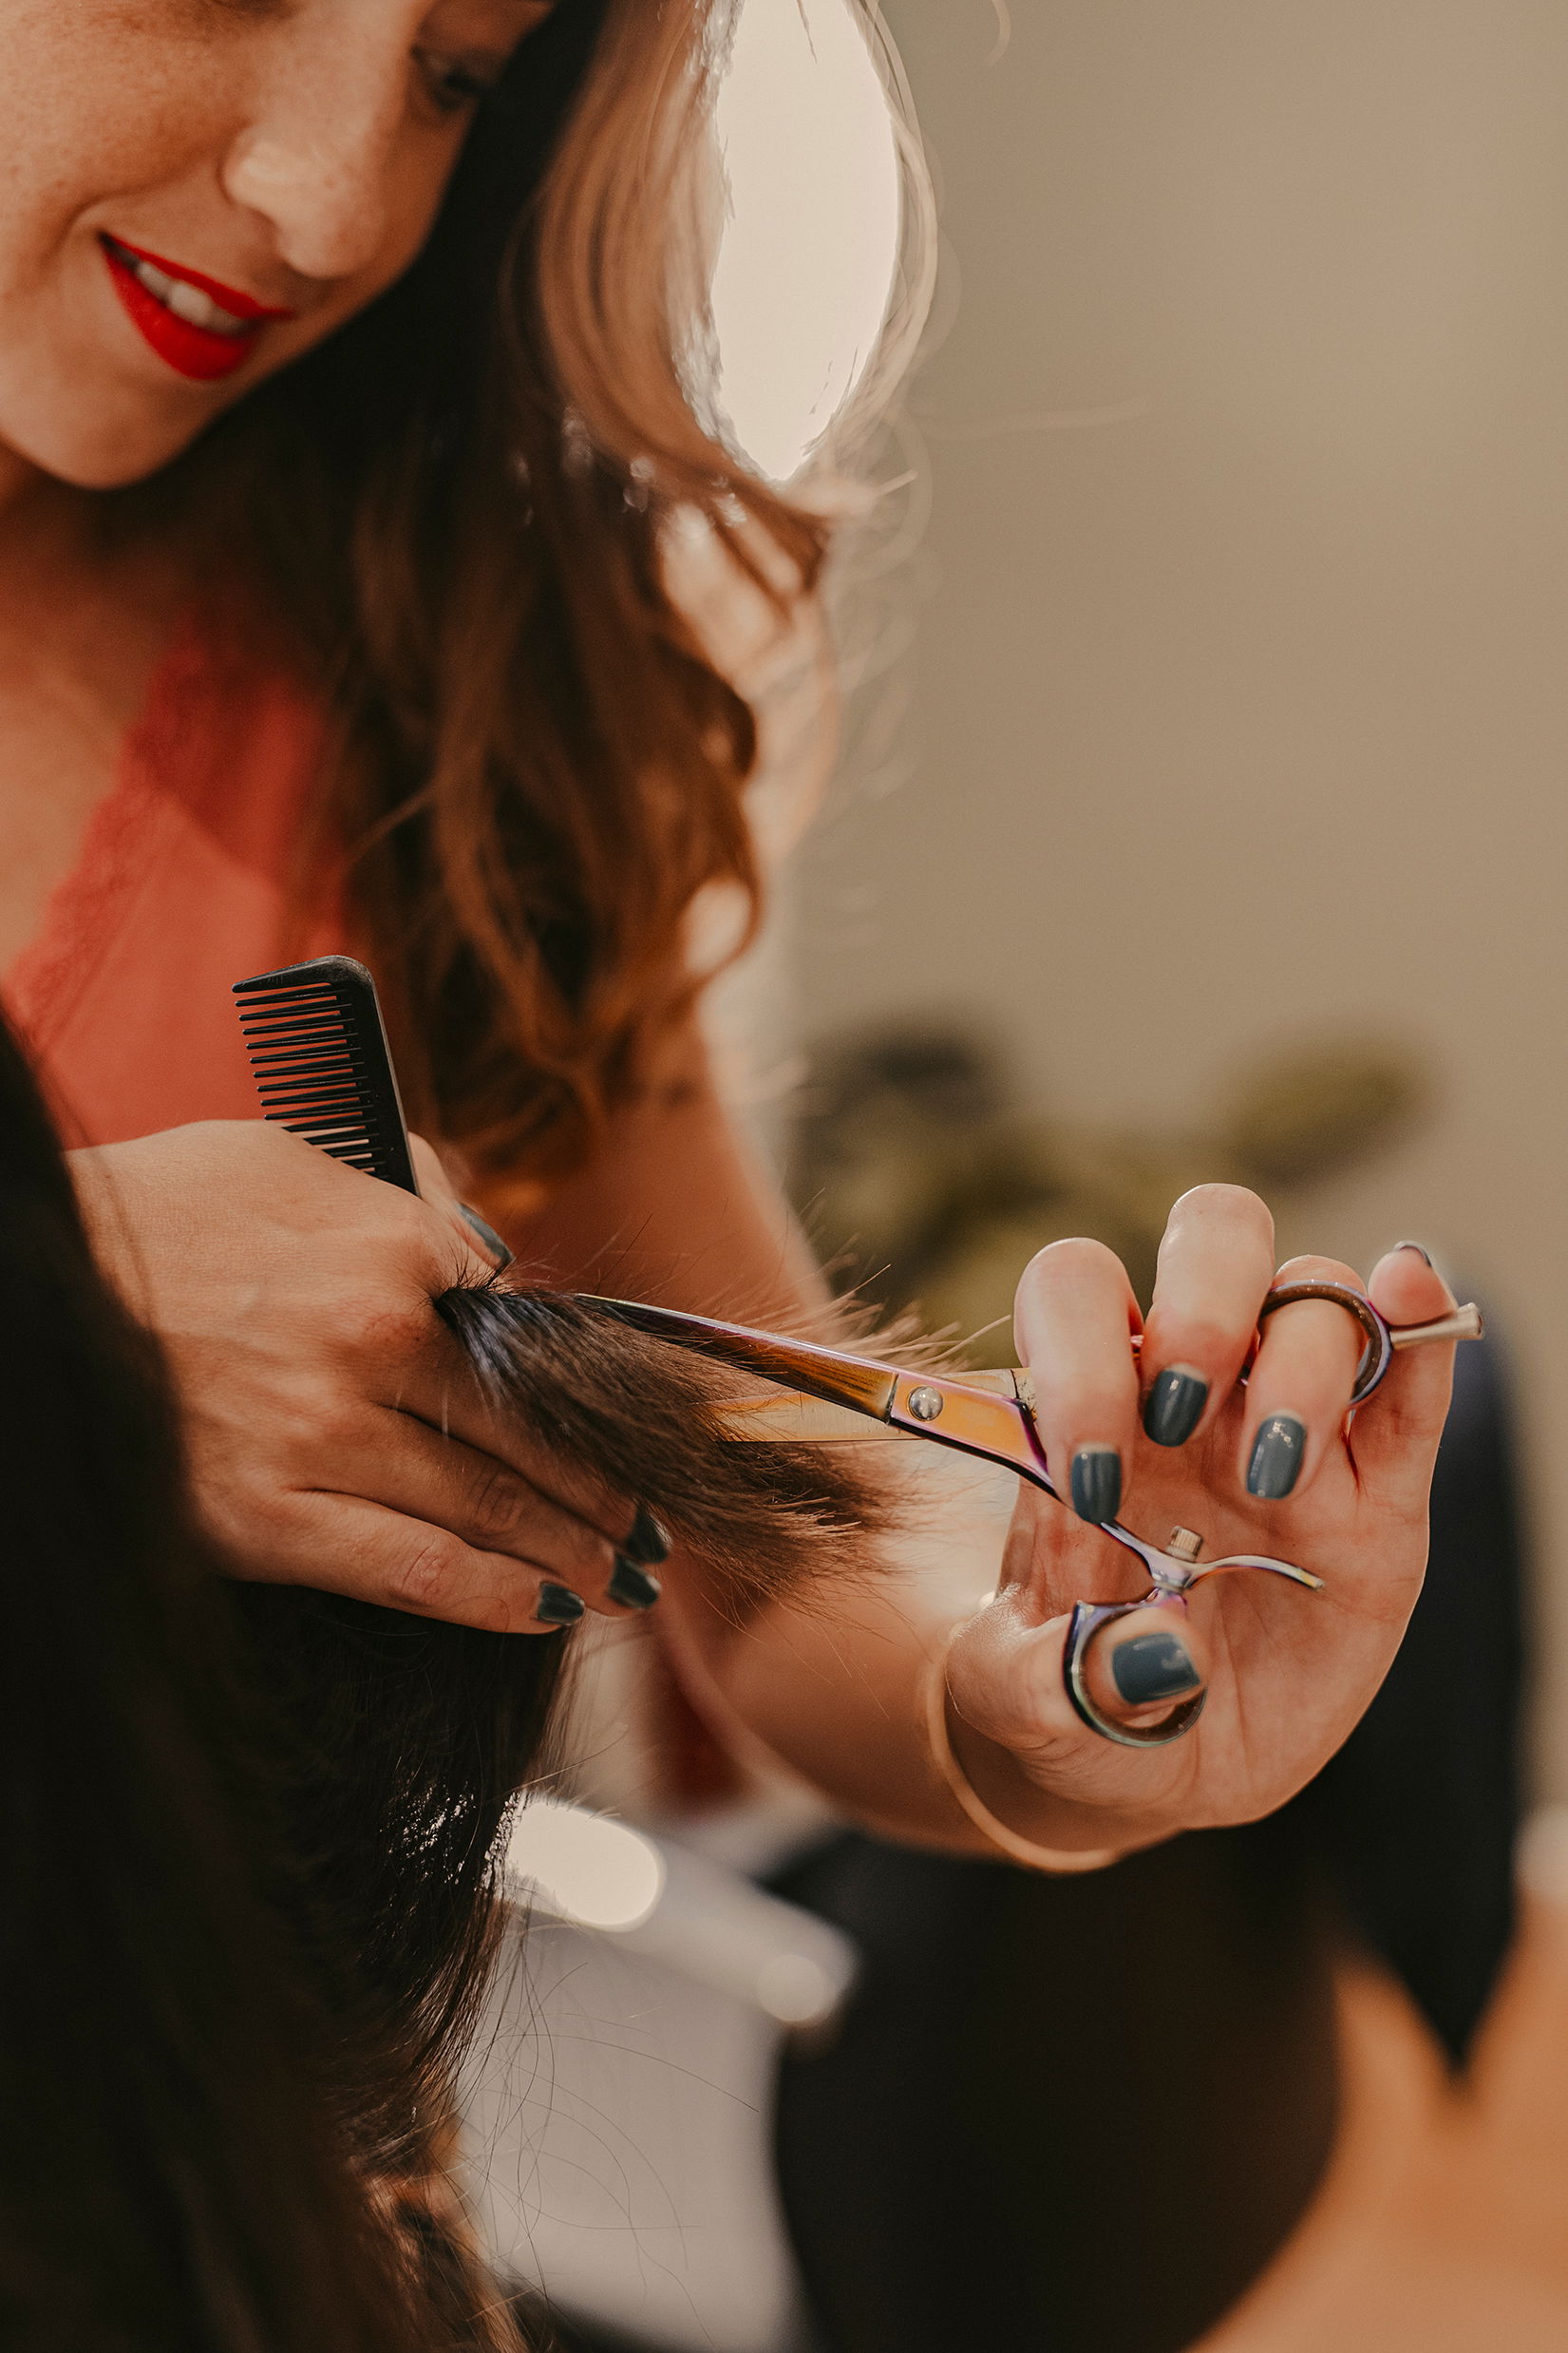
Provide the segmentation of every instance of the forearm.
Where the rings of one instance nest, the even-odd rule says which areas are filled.
[[[956,1525],[965,1502],[964,1482],[927,1475],[905,1497],[904,1523],[886,1541],[883,1570],[845,1587],[791,1594],[738,1625],[690,1556],[672,1562],[666,1587],[665,1634],[678,1659],[683,1684],[734,1752],[781,1762],[860,1823],[901,1841],[994,1858],[1000,1850],[959,1803],[940,1766],[929,1725],[932,1675],[939,1674],[951,1633],[981,1602],[995,1571],[980,1582],[973,1532]],[[1114,1817],[1039,1788],[1006,1751],[975,1732],[947,1707],[948,1738],[959,1770],[987,1809],[1016,1837],[1066,1858],[1124,1851],[1162,1834],[1133,1815]],[[933,1570],[931,1526],[949,1526],[963,1556],[956,1578]]]
[[[996,1583],[1003,1527],[974,1490],[973,1471],[951,1458],[894,1442],[874,1449],[878,1472],[900,1479],[881,1575],[784,1596],[737,1625],[697,1558],[684,1552],[668,1565],[660,1617],[689,1694],[735,1751],[765,1750],[857,1819],[905,1840],[979,1854],[997,1851],[954,1796],[926,1736],[926,1679],[953,1630]],[[662,1095],[621,1116],[609,1149],[540,1216],[509,1222],[522,1275],[574,1288],[602,1289],[747,1321],[822,1331],[832,1301],[795,1222],[716,1104],[697,1056]],[[1073,1852],[1133,1846],[1156,1833],[1042,1793],[1007,1753],[951,1717],[952,1741],[966,1774],[1011,1831],[1046,1847]],[[505,1217],[504,1196],[487,1196],[485,1213]]]

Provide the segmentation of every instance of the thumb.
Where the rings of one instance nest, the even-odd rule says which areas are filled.
[[[1146,1733],[1155,1729],[1177,1708],[1196,1700],[1205,1689],[1209,1668],[1208,1647],[1182,1601],[1157,1601],[1100,1628],[1087,1643],[1081,1669],[1085,1688],[1095,1710],[1110,1723],[1126,1730]]]
[[[948,1651],[948,1683],[955,1710],[970,1725],[1035,1771],[1048,1771],[1074,1794],[1085,1776],[1098,1787],[1116,1752],[1080,1717],[1067,1693],[1064,1665],[1071,1617],[1059,1615],[1041,1624],[1030,1622],[1014,1594],[1004,1593],[958,1630]],[[1156,1728],[1176,1710],[1199,1697],[1205,1687],[1211,1661],[1207,1642],[1183,1603],[1164,1601],[1140,1606],[1098,1628],[1085,1649],[1082,1672],[1089,1703],[1109,1724],[1142,1733]]]
[[[444,1215],[467,1252],[477,1252],[484,1258],[489,1271],[500,1272],[512,1262],[514,1254],[504,1241],[472,1207],[458,1197],[440,1154],[424,1137],[410,1135],[410,1148],[422,1199]]]

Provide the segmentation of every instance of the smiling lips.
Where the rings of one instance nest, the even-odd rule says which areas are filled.
[[[264,324],[294,317],[293,310],[264,305],[243,292],[105,235],[99,238],[112,282],[128,315],[155,352],[180,374],[198,381],[213,381],[227,376],[245,363]]]

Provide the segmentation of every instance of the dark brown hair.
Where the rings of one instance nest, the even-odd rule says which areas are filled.
[[[399,2009],[417,2008],[425,1958],[400,1953],[406,1990],[400,2004],[388,1956],[354,1952],[366,1924],[325,1869],[351,1846],[339,1822],[309,1818],[345,1759],[330,1754],[328,1711],[277,1703],[216,1578],[185,1509],[173,1413],[155,1348],[113,1301],[94,1271],[58,1150],[20,1059],[0,1024],[0,1476],[7,1498],[0,1700],[0,2339],[11,2353],[437,2353],[517,2344],[462,2264],[433,2265],[393,2204],[369,2187],[387,2097],[408,2092]],[[432,1900],[429,1873],[413,1883],[413,1918],[452,1911],[454,1888]],[[516,1658],[525,1684],[554,1672],[541,1644]],[[322,1666],[337,1681],[343,1654],[328,1645]]]
[[[648,1049],[691,1000],[684,921],[697,893],[715,883],[755,902],[757,873],[742,794],[757,748],[752,712],[714,666],[666,581],[671,520],[699,521],[782,610],[817,581],[826,527],[760,482],[698,416],[686,380],[704,311],[702,172],[709,86],[727,0],[559,0],[478,115],[427,247],[402,281],[323,346],[241,405],[170,474],[198,518],[223,511],[225,546],[250,545],[263,602],[310,654],[334,720],[321,806],[326,837],[348,847],[350,915],[388,1003],[412,1112],[493,1175],[580,1156],[611,1106],[638,1084]]]
[[[499,1948],[502,1836],[519,1788],[549,1765],[547,1735],[569,1645],[448,1625],[301,1588],[224,1584],[190,1520],[169,1394],[155,1345],[117,1306],[93,1268],[61,1158],[26,1070],[0,1022],[0,1475],[8,1509],[0,1680],[0,2344],[28,2353],[495,2353],[519,2340],[442,2184],[453,2072]],[[438,1304],[478,1379],[522,1413],[569,1474],[614,1475],[714,1556],[738,1612],[807,1569],[862,1565],[877,1507],[834,1450],[726,1445],[712,1418],[730,1378],[568,1299],[492,1290],[450,1293]]]

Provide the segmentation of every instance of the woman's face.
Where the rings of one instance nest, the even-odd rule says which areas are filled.
[[[500,75],[520,40],[548,12],[548,0],[0,0],[0,446],[60,479],[96,488],[135,481],[159,468],[254,385],[316,345],[402,274],[425,238],[479,97]]]

